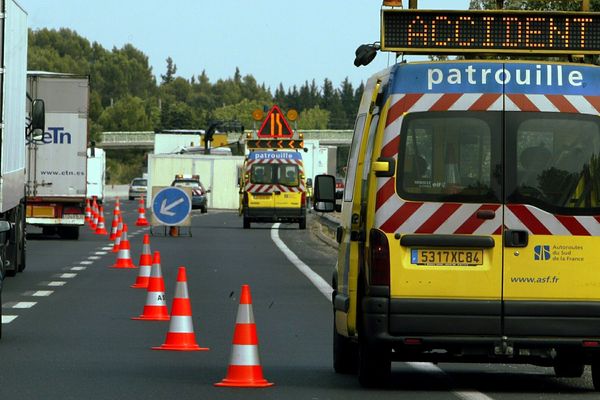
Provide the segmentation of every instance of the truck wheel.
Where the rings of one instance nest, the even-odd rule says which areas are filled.
[[[78,240],[79,236],[79,227],[77,226],[64,226],[58,228],[58,233],[61,238],[69,240]]]
[[[364,387],[370,388],[383,386],[388,382],[391,375],[391,351],[387,346],[383,345],[370,343],[360,331],[364,332],[364,328],[359,331],[358,350],[358,375],[359,383]]]
[[[333,365],[335,373],[344,374],[351,374],[356,373],[358,356],[357,345],[344,336],[336,332],[335,312],[334,310],[333,327]]]
[[[585,365],[576,361],[560,361],[554,365],[554,369],[556,377],[574,378],[578,378],[582,376],[585,368]]]
[[[250,229],[251,225],[250,220],[246,217],[244,215],[243,220],[243,228],[246,229]]]
[[[201,209],[201,213],[207,213],[207,206],[203,206]]]

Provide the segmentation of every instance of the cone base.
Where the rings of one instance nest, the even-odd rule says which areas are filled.
[[[270,382],[263,378],[262,367],[259,365],[247,366],[233,365],[228,366],[227,376],[221,382],[213,384],[214,386],[225,387],[254,387],[256,388],[273,386],[275,384]]]
[[[213,385],[219,387],[239,387],[256,388],[269,387],[274,385],[274,383],[269,382],[264,379],[260,381],[251,382],[231,380],[227,379],[224,379],[220,382]]]
[[[153,350],[157,350],[178,351],[207,351],[210,349],[208,348],[203,348],[196,344],[190,345],[174,345],[165,344],[156,347],[152,347]]]
[[[132,288],[136,288],[147,289],[148,285],[147,281],[144,285],[144,283],[136,283],[130,286]]]
[[[170,320],[170,316],[150,316],[140,315],[140,316],[131,318],[132,320],[136,320],[155,321],[166,321]]]
[[[120,266],[115,264],[109,268],[116,269],[135,269],[138,268],[134,265],[130,266]]]

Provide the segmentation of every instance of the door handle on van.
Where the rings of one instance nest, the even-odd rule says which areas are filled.
[[[512,230],[508,229],[504,231],[504,247],[526,247],[528,244],[528,232],[523,230]]]
[[[478,212],[477,210],[476,216],[477,218],[487,220],[491,220],[495,218],[495,211],[493,210],[479,210]]]
[[[374,163],[372,167],[375,172],[375,177],[393,177],[395,170],[395,161],[393,158],[379,157]]]

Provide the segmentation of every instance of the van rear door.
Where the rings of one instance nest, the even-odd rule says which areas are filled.
[[[466,84],[473,79],[457,80],[457,72],[473,70],[469,63],[399,65],[394,75],[380,158],[397,160],[396,177],[378,177],[377,182],[375,230],[371,232],[370,247],[375,250],[381,243],[381,233],[389,245],[390,333],[394,335],[439,336],[477,335],[498,337],[501,333],[502,295],[502,237],[503,215],[502,198],[503,118],[502,85],[492,81],[484,85]]]
[[[598,85],[600,80],[600,68],[580,65],[558,65],[506,64],[507,73],[514,77],[541,71],[544,75],[540,82],[533,81],[528,85],[519,85],[513,80],[506,84],[506,142],[505,239],[503,292],[504,304],[504,335],[516,337],[598,337],[600,320],[600,251],[600,133]],[[543,85],[551,79],[562,84]]]

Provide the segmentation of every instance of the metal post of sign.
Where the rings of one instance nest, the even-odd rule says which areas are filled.
[[[191,222],[190,211],[191,213],[191,199],[192,195],[191,188],[187,187],[178,187],[169,186],[165,187],[152,187],[152,213],[150,233],[154,236],[154,226],[163,226],[163,236],[181,236],[181,227],[187,227],[187,236],[192,237]]]

